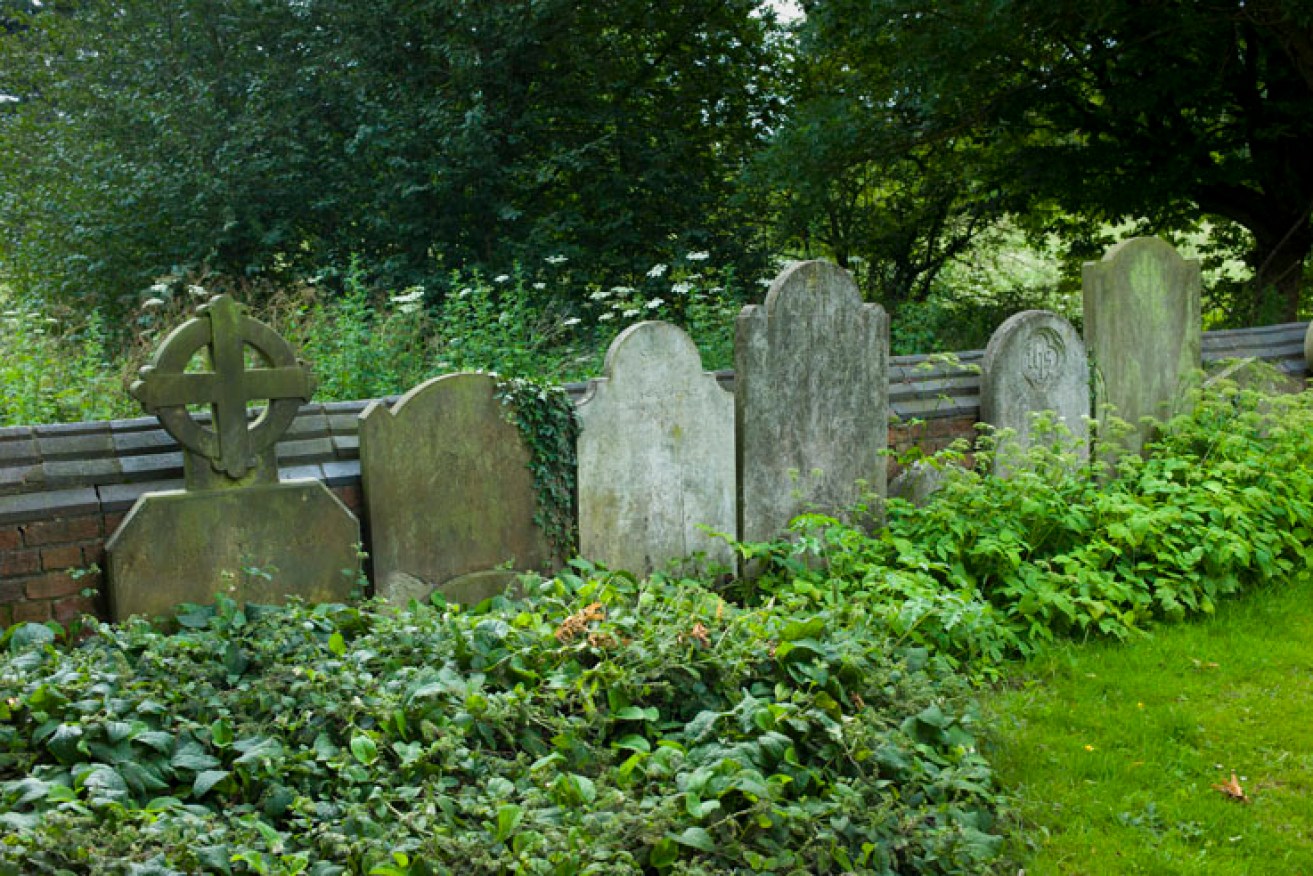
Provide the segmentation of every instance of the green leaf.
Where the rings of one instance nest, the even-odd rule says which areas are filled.
[[[372,764],[378,759],[378,750],[376,744],[370,737],[363,735],[355,735],[350,742],[350,749],[352,753],[359,762],[367,766]]]
[[[503,842],[512,835],[523,819],[523,808],[514,804],[508,804],[498,808],[495,836],[496,842]]]
[[[193,783],[192,790],[193,795],[198,799],[205,796],[211,789],[230,775],[228,770],[206,770],[197,774]]]
[[[715,843],[708,831],[700,827],[689,827],[677,835],[672,836],[676,843],[706,852],[713,852],[717,849]]]
[[[647,753],[651,751],[651,743],[644,737],[637,734],[628,734],[612,742],[612,748],[634,751],[643,753]]]
[[[347,649],[345,640],[340,632],[335,632],[330,635],[328,642],[328,648],[334,654],[340,657],[345,655]]]

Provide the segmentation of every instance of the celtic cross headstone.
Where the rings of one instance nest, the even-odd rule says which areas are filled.
[[[217,296],[169,335],[129,390],[182,446],[186,489],[145,493],[107,543],[110,610],[115,621],[136,614],[169,615],[179,603],[209,603],[220,589],[241,601],[279,602],[291,594],[311,602],[345,600],[354,584],[359,525],[353,514],[317,479],[279,482],[275,445],[314,391],[314,378],[281,335],[248,315],[228,296]],[[248,405],[264,402],[266,407],[252,420]],[[192,413],[196,407],[209,407],[209,418]],[[199,354],[207,368],[191,370]]]

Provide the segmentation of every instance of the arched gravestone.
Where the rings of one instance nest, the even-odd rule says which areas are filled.
[[[740,538],[749,541],[770,540],[785,530],[791,518],[804,511],[842,512],[860,498],[862,490],[885,496],[887,463],[881,453],[888,444],[888,317],[878,304],[864,304],[850,273],[823,261],[807,261],[788,267],[773,283],[763,305],[745,307],[737,319],[735,356]]]
[[[1179,401],[1201,363],[1200,268],[1197,260],[1184,260],[1168,243],[1155,238],[1133,238],[1111,248],[1100,262],[1086,262],[1083,272],[1085,340],[1094,371],[1096,415],[1102,425],[1107,421],[1109,404],[1113,415],[1136,427],[1122,445],[1135,453],[1152,437],[1152,427],[1141,422],[1143,417],[1162,419],[1179,412]]]
[[[313,392],[313,378],[284,340],[267,326],[244,314],[229,296],[217,296],[165,339],[130,391],[184,448],[185,490],[143,494],[107,544],[110,614],[117,621],[135,614],[166,615],[180,603],[209,603],[221,589],[241,602],[275,603],[293,595],[312,602],[346,600],[356,581],[359,524],[353,514],[318,480],[279,482],[274,445]],[[187,406],[210,406],[212,427],[194,419]],[[188,372],[188,364],[201,351],[208,353],[209,370]],[[247,404],[265,399],[268,405],[254,422],[248,422]],[[247,369],[248,355],[264,365]]]
[[[558,564],[548,539],[534,519],[538,505],[527,449],[517,427],[507,420],[493,377],[483,374],[465,373],[437,377],[413,388],[391,407],[374,401],[360,416],[359,435],[363,491],[370,529],[376,594],[402,606],[412,599],[424,601],[437,589],[453,602],[472,603],[502,592],[514,579],[516,571],[548,571]]]
[[[709,559],[729,566],[734,555],[726,541],[710,536],[698,526],[733,535],[735,528],[734,402],[732,394],[720,388],[714,375],[702,371],[700,355],[691,338],[676,326],[661,322],[645,322],[627,328],[612,342],[605,360],[604,377],[592,380],[577,408],[582,427],[578,443],[580,553],[587,558],[642,575],[694,553],[705,553]]]
[[[1002,323],[990,338],[983,361],[981,387],[981,420],[1000,430],[1010,430],[1013,434],[997,447],[995,473],[1004,476],[1014,467],[1018,455],[1033,444],[1032,427],[1038,414],[1048,410],[1069,432],[1078,454],[1084,457],[1088,453],[1089,375],[1087,356],[1082,339],[1068,321],[1049,311],[1032,310],[1016,314]]]

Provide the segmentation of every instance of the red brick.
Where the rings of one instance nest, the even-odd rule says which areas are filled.
[[[17,527],[0,528],[0,550],[11,550],[22,546],[22,537],[21,533]]]
[[[54,604],[54,618],[62,623],[85,614],[97,615],[97,607],[94,599],[79,596],[60,600]]]
[[[14,580],[10,580],[6,581],[0,580],[0,604],[8,604],[23,601],[25,598],[24,590],[22,581]]]
[[[25,531],[25,541],[30,546],[35,546],[64,543],[96,539],[101,537],[101,517],[91,516],[37,523],[28,526]]]
[[[104,516],[103,531],[107,536],[115,532],[120,526],[127,513],[111,513]]]
[[[26,582],[26,592],[29,599],[45,599],[69,596],[78,594],[83,588],[98,586],[98,575],[88,575],[76,580],[65,572],[56,572],[43,575],[38,578],[31,579]]]
[[[79,567],[83,565],[83,556],[82,549],[75,545],[65,545],[63,546],[42,548],[40,552],[42,569],[49,571],[53,571]]]
[[[52,602],[23,602],[12,605],[11,614],[11,623],[32,622],[43,622],[51,618]]]
[[[362,506],[362,499],[360,487],[355,486],[337,487],[334,491],[346,506],[354,512],[358,512]]]
[[[40,554],[36,551],[12,551],[0,555],[0,578],[10,578],[34,573],[40,570]]]

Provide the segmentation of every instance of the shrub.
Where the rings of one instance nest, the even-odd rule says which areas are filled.
[[[1143,455],[1120,458],[1113,479],[1102,462],[1085,463],[1061,452],[1039,449],[1005,481],[980,470],[955,469],[945,485],[923,509],[892,499],[887,506],[888,528],[872,534],[827,517],[805,516],[795,522],[795,539],[774,544],[739,545],[743,555],[761,560],[766,574],[738,589],[749,603],[770,595],[795,604],[864,603],[884,618],[894,632],[988,674],[1001,659],[1030,652],[1057,636],[1130,636],[1153,620],[1178,620],[1192,614],[1213,612],[1219,598],[1253,587],[1280,583],[1313,561],[1313,447],[1306,438],[1313,427],[1313,393],[1274,396],[1224,383],[1198,395],[1192,413],[1173,419]]]
[[[962,683],[924,650],[891,644],[879,619],[863,605],[824,607],[794,615],[776,607],[736,608],[691,582],[655,578],[643,583],[581,565],[552,580],[527,579],[525,601],[497,599],[473,609],[328,605],[240,611],[229,599],[182,613],[179,632],[167,636],[138,621],[116,627],[100,624],[81,646],[60,646],[46,626],[15,626],[0,662],[0,873],[441,873],[980,873],[995,852],[989,769],[976,751]]]

